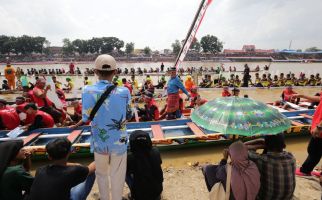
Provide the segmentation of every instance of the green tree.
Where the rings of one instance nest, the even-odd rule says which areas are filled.
[[[125,52],[127,55],[131,54],[134,50],[134,45],[136,45],[132,42],[128,43],[125,45]]]
[[[194,39],[190,47],[190,49],[192,49],[198,52],[200,52],[201,48],[201,44],[199,42],[197,38],[194,38]]]
[[[4,35],[1,35],[0,38],[0,53],[3,54],[9,54],[11,52],[13,43],[12,42],[12,38]]]
[[[148,47],[146,47],[143,49],[144,53],[146,56],[150,56],[152,51],[150,48],[151,47],[146,46]]]
[[[172,50],[175,55],[178,55],[181,49],[181,44],[179,40],[175,40],[175,41],[176,42],[172,43],[171,47],[172,45]]]
[[[32,47],[31,52],[39,53],[43,53],[45,46],[46,38],[44,37],[36,36],[38,37],[33,37],[32,39],[33,43],[32,41]]]
[[[78,52],[80,54],[85,54],[89,52],[88,42],[87,40],[83,40],[77,39],[73,41],[72,44],[72,45],[74,49],[74,51]]]
[[[203,37],[202,36],[200,43],[203,50],[203,52],[208,53],[206,52],[216,53],[221,52],[223,48],[223,43],[215,36],[211,35],[207,35]]]
[[[316,47],[311,47],[309,48],[308,48],[304,51],[307,52],[315,52],[320,51],[322,50]]]
[[[89,52],[91,53],[95,53],[99,54],[100,52],[101,46],[103,45],[103,41],[102,38],[93,38],[89,40],[88,43]]]
[[[197,38],[194,38],[192,43],[191,44],[189,49],[199,52],[200,52],[201,46]],[[186,40],[182,40],[181,43],[183,45],[185,41]]]
[[[69,39],[65,38],[64,40],[63,38],[63,48],[62,46],[63,55],[67,55],[68,56],[74,54],[74,48],[71,41]]]
[[[46,55],[50,55],[53,53],[50,51],[50,47],[51,43],[47,40],[45,40],[44,44],[43,53]]]

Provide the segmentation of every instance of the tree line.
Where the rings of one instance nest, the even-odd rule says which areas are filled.
[[[41,36],[34,37],[25,35],[18,37],[0,35],[0,53],[9,55],[11,53],[19,55],[19,54],[26,55],[34,53],[44,53],[47,44],[48,47],[49,42],[47,41],[45,37],[39,37]]]
[[[92,54],[109,53],[116,52],[122,55],[123,54],[128,55],[132,54],[135,48],[135,44],[132,42],[126,43],[122,40],[116,37],[95,37],[86,40],[80,39],[71,40],[67,38],[63,39],[63,44],[62,51],[63,55],[71,56],[77,53],[81,55],[88,54]],[[17,37],[2,35],[0,35],[0,53],[3,55],[15,54],[20,55],[29,55],[33,53],[47,54],[47,55],[51,54],[50,49],[50,42],[44,37],[37,36],[35,37],[24,35]],[[216,36],[212,35],[206,35],[201,38],[200,41],[196,38],[194,40],[191,45],[190,49],[194,51],[194,52],[215,53],[221,52],[223,48],[223,42],[219,40]],[[184,43],[184,40],[175,40],[171,45],[173,54],[177,55],[181,48]],[[148,56],[152,55],[152,51],[150,47],[146,46],[141,53]],[[312,47],[305,50],[307,51],[319,51],[318,47]]]

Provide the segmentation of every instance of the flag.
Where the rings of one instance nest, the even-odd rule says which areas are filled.
[[[194,40],[196,34],[202,22],[205,15],[206,11],[212,0],[202,0],[202,1],[196,14],[193,22],[185,39],[184,45],[182,47],[180,51],[176,60],[175,66],[178,72],[178,69],[181,63],[184,59],[191,45],[191,44]]]

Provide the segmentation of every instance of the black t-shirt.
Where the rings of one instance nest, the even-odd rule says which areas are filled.
[[[49,165],[38,168],[36,172],[35,179],[31,188],[30,197],[31,200],[70,200],[70,192],[71,188],[85,181],[89,172],[88,168],[83,166],[66,166],[52,165]]]

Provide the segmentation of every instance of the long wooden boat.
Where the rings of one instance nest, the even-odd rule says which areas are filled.
[[[181,119],[177,120],[173,120],[153,122],[143,122],[127,123],[127,131],[130,135],[134,130],[140,130],[147,131],[150,135],[154,144],[161,150],[166,150],[190,147],[195,146],[213,145],[221,143],[229,143],[237,139],[237,138],[246,140],[251,138],[248,138],[229,135],[224,135],[220,133],[207,130],[198,126],[189,119]],[[67,128],[38,129],[30,132],[26,132],[17,138],[22,139],[25,145],[33,147],[35,150],[35,159],[45,159],[45,145],[51,140],[61,137],[67,137],[73,144],[74,149],[72,156],[79,157],[90,156],[90,140],[91,136],[90,131],[90,126],[84,126],[74,130]],[[309,134],[310,126],[314,110],[305,109],[307,110],[291,111],[281,112],[292,121],[292,125],[287,132],[287,136],[302,135]],[[8,131],[0,131],[0,142],[12,140],[6,135]]]

